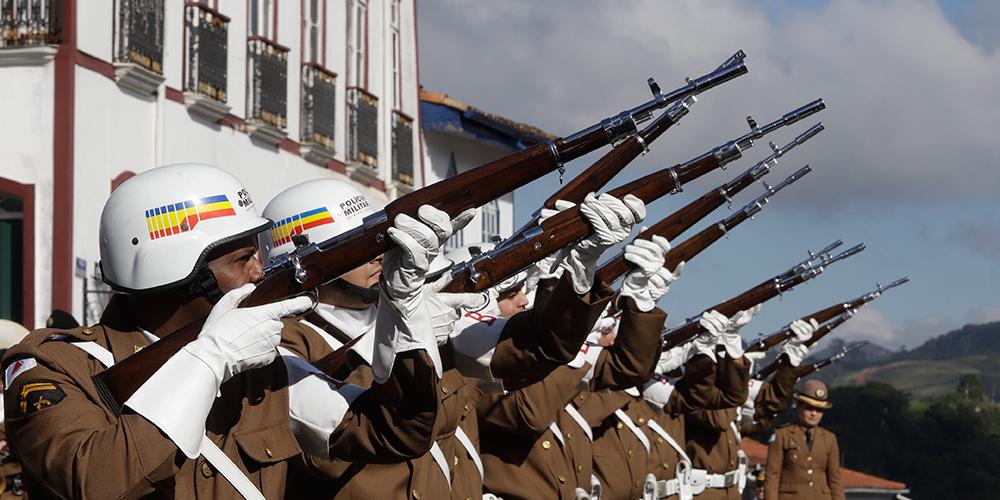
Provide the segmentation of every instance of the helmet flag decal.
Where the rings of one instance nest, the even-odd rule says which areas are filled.
[[[201,221],[221,217],[236,215],[231,203],[225,195],[217,195],[199,199],[180,202],[146,210],[145,216],[150,239],[152,240],[192,230]]]
[[[301,234],[303,231],[334,222],[333,218],[329,211],[324,207],[319,207],[285,219],[275,224],[271,231],[271,238],[274,246],[279,246],[291,241],[293,235]]]

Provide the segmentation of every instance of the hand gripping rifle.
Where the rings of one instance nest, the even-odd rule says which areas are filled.
[[[722,66],[696,79],[688,79],[687,84],[667,94],[657,93],[652,100],[599,122],[572,135],[533,146],[445,180],[425,187],[397,199],[380,211],[365,218],[361,227],[322,242],[305,242],[292,253],[269,262],[264,276],[253,293],[243,302],[242,306],[256,306],[307,292],[371,260],[389,249],[391,244],[386,232],[397,215],[404,213],[416,217],[419,206],[429,204],[454,216],[467,209],[480,206],[555,170],[563,171],[563,164],[609,144],[617,144],[636,133],[637,125],[651,118],[653,113],[676,102],[747,73],[743,59],[746,55],[740,50]],[[99,393],[110,408],[118,412],[126,400],[164,363],[184,346],[196,338],[204,322],[195,322],[167,336],[94,377]]]
[[[805,366],[797,368],[796,373],[799,378],[807,376],[817,371],[841,360],[848,354],[864,347],[870,343],[867,341],[860,341],[848,346],[843,347],[841,351],[830,357],[815,363]]]
[[[526,267],[552,253],[587,236],[592,230],[579,211],[579,207],[573,207],[551,217],[542,223],[510,238],[493,250],[452,268],[451,282],[442,290],[450,293],[481,291],[515,274]],[[716,167],[725,164],[715,161],[706,164],[696,161],[659,171],[610,191],[611,195],[618,197],[632,194],[643,200],[647,204],[665,195],[679,192],[682,185],[706,174]],[[824,127],[818,123],[783,148],[776,148],[773,154],[752,169],[741,189],[769,171],[778,158],[791,149],[819,133]],[[684,228],[688,227],[712,210],[708,210],[698,219],[683,218]],[[823,107],[820,101],[809,106],[810,114]],[[716,206],[721,205],[726,198],[722,197]],[[697,166],[688,170],[687,165]]]
[[[861,307],[880,297],[884,292],[908,282],[909,277],[904,277],[884,286],[876,282],[876,289],[852,300],[836,304],[800,318],[805,321],[812,319],[822,324],[844,313],[854,313]],[[787,326],[778,332],[754,341],[751,345],[746,348],[746,352],[759,352],[766,351],[787,340],[794,335],[789,326]],[[818,335],[818,330],[806,344],[811,346],[826,334]]]
[[[835,256],[824,254],[814,257],[810,260],[804,262],[810,264],[803,267],[802,263],[772,278],[767,280],[731,299],[706,309],[705,311],[715,310],[728,317],[732,316],[738,312],[765,302],[821,274],[829,265],[859,253],[865,249],[864,244],[859,244]],[[684,324],[663,333],[663,350],[669,349],[687,342],[693,339],[705,330],[699,323],[700,315],[690,319]],[[819,263],[813,264],[813,260],[819,259]]]

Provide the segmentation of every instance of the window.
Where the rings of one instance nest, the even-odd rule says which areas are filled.
[[[393,88],[392,89],[392,105],[394,110],[402,110],[402,89],[401,60],[402,54],[400,32],[400,0],[391,0],[391,17],[390,21],[391,41],[392,75]]]
[[[347,35],[347,52],[348,56],[347,67],[347,87],[366,87],[366,79],[364,73],[366,69],[367,31],[367,0],[350,0],[348,4]]]
[[[303,62],[312,63],[325,64],[324,52],[325,26],[324,22],[326,11],[326,2],[321,0],[306,0],[304,5],[303,20]]]
[[[60,21],[61,9],[57,6],[54,13],[51,0],[36,0],[28,2],[23,0],[0,0],[0,48],[29,46],[53,43],[59,43],[58,34],[60,27]]]
[[[200,3],[187,5],[186,20],[188,34],[185,90],[203,95],[223,103],[227,101],[227,63],[228,41],[227,35],[229,18]]]
[[[162,74],[164,15],[164,0],[118,0],[118,7],[117,12],[118,18],[117,49],[115,55],[115,63],[132,63],[158,74]]]
[[[253,36],[248,41],[248,80],[247,121],[280,129],[286,128],[287,86],[287,59],[288,49],[261,37]]]
[[[23,215],[23,203],[21,199],[0,192],[0,318],[12,320],[19,323],[23,321],[23,257],[22,253],[24,232]]]
[[[349,112],[349,160],[360,162],[376,170],[378,165],[378,99],[359,88],[348,88],[347,93]]]
[[[270,40],[276,40],[275,26],[276,24],[276,0],[250,0],[250,35],[257,36]]]
[[[398,112],[393,112],[394,122],[392,133],[393,149],[393,175],[396,181],[405,185],[410,186],[414,186],[413,137],[413,129],[412,124],[413,120],[409,117]]]
[[[493,200],[482,207],[482,231],[481,235],[484,242],[492,241],[493,237],[500,235],[500,215],[499,204],[497,200]]]
[[[335,76],[317,64],[309,63],[302,66],[302,128],[301,137],[303,143],[321,146],[330,152],[334,151],[334,139],[336,111],[336,91]]]

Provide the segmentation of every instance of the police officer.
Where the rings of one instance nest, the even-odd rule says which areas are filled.
[[[307,310],[313,303],[305,296],[255,307],[238,308],[262,276],[255,237],[272,223],[258,216],[251,195],[238,180],[219,168],[198,164],[179,164],[152,169],[127,180],[112,193],[102,212],[100,237],[101,265],[105,281],[117,292],[97,325],[68,330],[38,330],[7,352],[2,364],[10,394],[4,401],[9,438],[32,477],[45,478],[41,486],[57,497],[117,498],[160,495],[177,498],[278,498],[283,494],[288,463],[306,451],[320,456],[367,460],[377,457],[400,460],[426,452],[437,413],[436,346],[431,337],[421,288],[426,267],[440,243],[439,233],[451,233],[448,215],[425,210],[420,220],[398,217],[389,235],[397,245],[386,257],[382,291],[391,297],[397,315],[387,315],[374,332],[405,347],[385,356],[382,383],[368,391],[324,377],[302,359],[275,349],[283,333],[280,318]],[[182,326],[204,321],[198,338],[167,360],[131,397],[120,414],[104,406],[91,377]],[[395,425],[387,425],[384,415],[396,415]]]
[[[828,400],[828,388],[823,382],[814,379],[805,381],[801,390],[794,395],[797,406],[798,422],[779,427],[771,438],[766,468],[765,497],[769,500],[844,500],[845,496],[841,479],[838,441],[833,433],[818,426],[825,411],[833,406]]]

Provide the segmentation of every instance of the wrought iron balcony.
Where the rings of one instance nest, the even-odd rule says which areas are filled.
[[[393,116],[394,120],[392,132],[393,170],[393,177],[398,183],[412,187],[414,182],[413,139],[413,119],[395,110]]]
[[[0,48],[14,48],[27,47],[60,43],[61,39],[62,15],[62,0],[0,0]]]
[[[335,148],[336,94],[336,76],[321,66],[313,63],[307,63],[302,66],[302,100],[301,141],[302,147],[310,149],[304,153],[306,157],[319,163],[324,164],[332,158]]]
[[[162,75],[164,15],[164,0],[118,0],[118,16],[117,51],[114,62],[136,64],[148,70]]]
[[[289,49],[259,36],[251,36],[248,40],[248,83],[247,122],[252,125],[269,127],[284,136],[283,130],[287,127],[287,58]],[[273,138],[263,138],[272,142]]]
[[[351,88],[346,91],[349,109],[349,160],[361,163],[370,167],[372,171],[376,171],[378,166],[378,98],[359,88]]]
[[[213,122],[218,120],[228,113],[230,108],[225,105],[227,98],[227,63],[228,45],[227,36],[229,19],[203,3],[190,2],[185,5],[185,26],[187,31],[186,54],[186,75],[184,85],[185,101],[191,113],[205,118]]]

